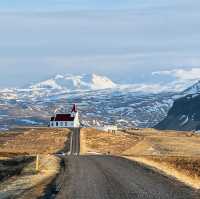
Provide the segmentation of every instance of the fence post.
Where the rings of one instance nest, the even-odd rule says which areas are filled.
[[[36,171],[39,171],[39,155],[37,153],[36,158]]]

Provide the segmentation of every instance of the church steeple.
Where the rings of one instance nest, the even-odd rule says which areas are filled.
[[[76,104],[73,104],[72,111],[70,112],[75,113],[77,112],[77,108]]]

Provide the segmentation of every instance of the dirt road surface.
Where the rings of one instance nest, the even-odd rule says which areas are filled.
[[[138,163],[120,157],[108,156],[79,156],[80,144],[79,130],[77,128],[72,135],[71,155],[65,157],[65,163],[66,167],[63,173],[64,179],[61,189],[56,198],[59,199],[200,199],[200,194],[199,192],[171,178],[165,176],[153,170]]]
[[[77,128],[73,130],[71,138],[70,150],[70,154],[73,155],[79,155],[80,151],[80,130],[81,129]]]

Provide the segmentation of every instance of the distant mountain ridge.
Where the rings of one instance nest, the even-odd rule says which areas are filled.
[[[47,124],[50,116],[56,112],[64,112],[68,104],[75,103],[78,105],[83,123],[87,126],[97,126],[105,124],[117,124],[123,127],[139,126],[140,127],[152,127],[159,123],[166,118],[168,112],[172,106],[174,101],[191,93],[195,93],[190,95],[194,98],[199,93],[199,82],[181,92],[171,92],[165,87],[161,89],[159,85],[135,84],[131,84],[127,85],[114,82],[108,78],[104,76],[94,74],[88,75],[67,75],[57,75],[44,81],[32,85],[24,88],[14,89],[0,89],[0,125],[20,124],[24,125],[37,124]],[[184,113],[180,116],[182,124],[186,124],[187,122],[187,114]],[[183,115],[186,115],[185,119]],[[165,127],[168,128],[167,124]]]
[[[68,91],[81,90],[93,90],[110,89],[115,88],[118,86],[113,81],[108,78],[107,77],[94,74],[90,74],[92,75],[75,75],[77,76],[71,75],[56,75],[56,76],[52,78],[41,82],[31,86],[28,88],[38,90],[43,89],[62,90]]]
[[[37,83],[21,88],[0,89],[0,94],[7,96],[14,99],[21,96],[29,96],[29,98],[46,97],[62,95],[63,93],[78,92],[92,91],[99,90],[104,90],[108,89],[112,92],[117,90],[123,92],[133,92],[141,94],[155,94],[165,92],[165,93],[170,92],[178,93],[177,98],[188,94],[189,93],[194,93],[198,90],[200,90],[199,82],[195,84],[189,88],[184,91],[180,91],[180,82],[173,82],[166,84],[160,83],[137,83],[127,84],[116,82],[105,76],[100,75],[96,74],[83,74],[77,75],[67,74],[63,75],[59,74],[53,77]],[[191,82],[187,82],[186,86],[187,84],[191,85]]]
[[[59,92],[89,91],[109,89],[112,90],[120,90],[126,92],[128,91],[142,93],[151,93],[174,92],[178,93],[182,96],[189,94],[200,92],[200,81],[196,83],[190,80],[184,82],[176,81],[165,83],[131,83],[127,84],[125,83],[115,82],[111,79],[105,76],[96,74],[82,74],[78,75],[68,74],[63,75],[59,74],[53,77],[48,79],[32,85],[25,88],[32,92],[40,90],[49,93],[49,89],[55,92],[61,91]]]
[[[197,82],[188,88],[183,91],[182,94],[185,95],[190,95],[200,93],[200,81]]]

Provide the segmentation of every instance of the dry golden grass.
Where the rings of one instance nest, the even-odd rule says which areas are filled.
[[[176,178],[180,181],[194,188],[199,189],[200,189],[200,181],[199,170],[200,158],[198,157],[169,157],[161,156],[163,157],[153,156],[143,156],[145,157],[140,156],[136,157],[132,156],[126,156],[126,158],[142,163],[148,165],[169,176],[175,177]]]
[[[150,156],[153,155],[176,156],[200,156],[200,136],[196,134],[189,133],[183,132],[163,131],[159,131],[151,129],[144,129],[129,131],[125,133],[123,132],[119,132],[115,134],[88,128],[81,130],[81,143],[82,143],[81,147],[83,152],[91,151],[101,153],[106,153],[109,151],[113,154],[125,155],[130,156],[142,156],[146,155]]]
[[[90,152],[103,153],[108,153],[118,155],[122,154],[122,152],[128,149],[138,142],[139,138],[140,137],[136,135],[132,135],[125,133],[119,133],[113,134],[115,133],[109,133],[102,131],[94,129],[90,129],[88,128],[86,129],[82,129],[81,132],[81,152],[82,154]]]
[[[170,156],[166,157],[160,156],[148,156],[150,157],[145,157],[146,159],[153,160],[155,162],[163,164],[162,163],[164,162],[169,165],[175,168],[189,176],[195,177],[200,177],[200,157],[184,157]]]
[[[128,158],[154,167],[164,172],[168,175],[174,176],[180,180],[196,188],[200,188],[200,135],[189,132],[161,131],[150,129],[129,130],[124,133],[114,134],[101,131],[98,131],[94,129],[83,129],[81,132],[81,145],[82,143],[81,149],[82,153],[93,152],[101,153],[105,153],[109,152],[114,155],[118,155],[123,156]]]
[[[0,154],[1,156],[14,155],[25,154],[29,155],[42,154],[52,154],[57,152],[61,150],[65,147],[65,144],[69,138],[70,132],[70,131],[66,129],[62,129],[40,128],[25,128],[15,132],[10,132],[1,134],[0,137]]]
[[[4,194],[11,194],[13,199],[15,195],[17,199],[18,198],[27,199],[31,198],[35,199],[41,197],[44,193],[46,186],[53,180],[60,169],[60,158],[53,155],[47,155],[50,154],[55,154],[55,153],[63,150],[69,142],[70,130],[64,129],[38,128],[17,128],[9,132],[0,134],[0,156],[3,156],[2,161],[11,161],[15,159],[15,156],[19,157],[20,156],[27,155],[34,156],[39,153],[39,173],[35,171],[35,167],[36,163],[33,161],[25,166],[21,172],[19,172],[23,175],[14,176],[7,179],[1,182],[0,187],[0,192]],[[0,172],[8,172],[8,169],[4,168],[0,168]],[[21,164],[19,161],[19,165]],[[18,188],[21,187],[21,189]]]
[[[135,131],[129,132],[135,135],[141,136],[141,141],[137,143],[138,144],[132,147],[131,147],[122,154],[126,155],[135,156],[154,155],[173,156],[200,156],[200,137],[198,134],[194,134],[189,132],[184,132],[162,131],[158,131],[151,129],[151,132],[145,129],[141,129],[140,131],[134,132]]]

